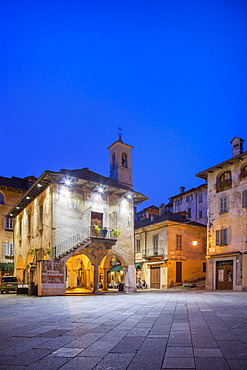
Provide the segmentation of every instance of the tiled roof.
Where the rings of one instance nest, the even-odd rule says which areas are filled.
[[[149,218],[144,219],[139,221],[139,220],[135,222],[135,229],[146,226],[158,223],[164,221],[170,221],[179,223],[192,225],[197,226],[202,226],[206,227],[206,225],[201,224],[197,222],[191,221],[187,219],[183,219],[181,214],[169,212],[165,212],[163,215],[154,217],[153,219]]]
[[[14,177],[9,178],[0,176],[0,186],[2,186],[15,189],[26,190],[30,187],[30,183],[31,185],[36,179],[36,178],[32,176],[24,178]]]

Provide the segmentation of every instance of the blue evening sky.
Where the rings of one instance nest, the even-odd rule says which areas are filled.
[[[180,185],[188,189],[203,183],[195,177],[196,173],[231,157],[231,139],[236,136],[247,139],[247,1],[243,0],[80,0],[35,0],[2,0],[0,4],[0,51],[0,79],[1,83],[0,96],[1,160],[0,176],[38,176],[45,170],[58,171],[62,168],[74,169],[86,167],[105,176],[109,176],[109,154],[106,148],[118,139],[116,127],[123,127],[123,141],[133,146],[133,188],[151,198],[143,206],[165,204],[169,197],[178,193]]]

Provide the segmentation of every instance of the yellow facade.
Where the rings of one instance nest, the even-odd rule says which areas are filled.
[[[149,288],[166,289],[172,286],[205,278],[206,246],[206,227],[197,223],[190,223],[183,221],[171,221],[168,216],[165,220],[161,220],[161,216],[148,224],[148,220],[141,221],[137,226],[135,230],[136,262],[141,264],[141,280],[145,280]],[[179,216],[174,215],[173,218],[175,217],[179,220]]]

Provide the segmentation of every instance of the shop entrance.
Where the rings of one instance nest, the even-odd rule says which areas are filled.
[[[150,266],[150,288],[159,289],[160,289],[160,267],[154,266]]]
[[[225,261],[220,261],[216,262],[216,289],[219,290],[232,290],[233,288],[233,260],[229,260]]]

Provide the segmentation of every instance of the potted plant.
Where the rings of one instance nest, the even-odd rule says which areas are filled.
[[[38,250],[34,248],[30,248],[29,251],[31,254],[35,254],[37,251]]]
[[[26,263],[25,268],[28,269],[31,267],[30,263]]]
[[[119,230],[115,229],[113,230],[112,231],[112,235],[116,237],[118,237],[119,236],[121,232]]]
[[[101,230],[101,229],[98,225],[94,225],[94,229],[96,232],[100,232]]]
[[[108,231],[106,227],[103,228],[101,234],[102,232],[102,237],[105,238],[107,234]]]
[[[53,251],[53,249],[51,248],[46,248],[46,254],[48,255],[52,255]]]

